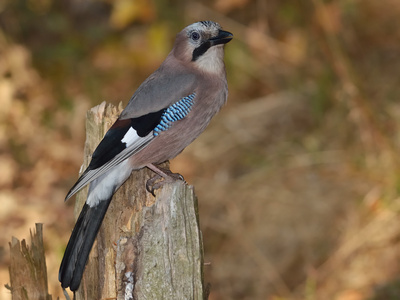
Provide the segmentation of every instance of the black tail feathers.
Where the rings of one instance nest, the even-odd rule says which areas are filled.
[[[73,230],[62,260],[59,272],[59,280],[63,288],[69,287],[71,291],[76,291],[79,287],[88,257],[106,212],[112,198],[99,202],[97,206],[91,207],[85,203]]]

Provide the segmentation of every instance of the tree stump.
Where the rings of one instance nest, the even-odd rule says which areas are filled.
[[[17,238],[13,237],[10,244],[10,265],[9,270],[11,287],[5,286],[10,289],[12,295],[12,299],[25,300],[51,300],[52,296],[48,294],[47,272],[43,242],[43,224],[36,224],[36,231],[30,233],[31,237],[31,246],[27,245],[25,240],[19,241]]]
[[[146,169],[134,171],[128,180],[113,197],[89,258],[80,287],[76,293],[76,299],[206,299],[203,281],[203,251],[202,238],[199,225],[197,200],[192,187],[180,182],[166,185],[156,192],[155,198],[145,190],[145,183],[154,173]],[[87,112],[85,154],[84,162],[81,172],[86,168],[90,161],[90,156],[108,129],[114,122],[122,110],[121,105],[117,108],[104,102]],[[77,218],[86,199],[87,187],[77,194],[75,209],[75,217]]]

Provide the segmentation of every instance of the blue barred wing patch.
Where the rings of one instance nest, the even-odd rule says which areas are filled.
[[[193,105],[196,93],[192,93],[165,109],[161,117],[160,123],[155,127],[153,131],[153,135],[155,136],[159,135],[162,131],[166,131],[171,127],[173,123],[182,119],[190,112]]]

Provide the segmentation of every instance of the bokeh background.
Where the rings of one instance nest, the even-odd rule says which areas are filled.
[[[187,181],[195,186],[200,205],[200,220],[205,243],[206,281],[211,283],[211,299],[292,299],[383,300],[400,299],[400,200],[399,153],[400,103],[400,2],[396,0],[218,0],[214,1],[144,0],[87,0],[83,1],[27,0],[0,0],[0,206],[0,299],[10,299],[10,294],[4,286],[8,282],[9,242],[12,236],[29,239],[29,231],[36,222],[44,223],[44,229],[50,292],[57,297],[62,294],[57,279],[58,267],[73,224],[73,201],[64,204],[64,196],[76,179],[83,156],[85,112],[103,101],[125,104],[141,82],[157,68],[171,49],[175,34],[187,25],[199,20],[215,20],[236,36],[226,47],[226,62],[230,92],[228,103],[203,135],[172,162],[172,169],[184,175]]]

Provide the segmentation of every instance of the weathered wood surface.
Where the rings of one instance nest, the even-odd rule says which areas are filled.
[[[197,203],[192,187],[187,187],[184,183],[180,182],[164,186],[157,195],[156,203],[151,207],[145,207],[142,212],[144,218],[137,242],[137,249],[135,282],[136,282],[134,293],[136,299],[204,299],[203,276],[203,261],[202,238],[199,228],[197,208]]]
[[[20,241],[13,236],[10,244],[10,266],[9,268],[11,289],[12,299],[21,300],[51,300],[52,296],[48,294],[47,272],[43,242],[43,224],[36,224],[36,231],[30,233],[31,239],[31,246],[27,245],[25,240]]]
[[[144,169],[134,172],[128,180],[114,196],[106,215],[91,254],[79,289],[76,293],[76,299],[205,299],[203,280],[203,250],[202,241],[198,218],[197,203],[192,187],[186,185],[182,182],[166,185],[156,192],[156,199],[145,190],[145,183],[153,174],[151,170]],[[84,168],[89,164],[91,154],[107,130],[114,123],[122,108],[103,103],[88,112],[87,117],[87,135],[85,149]],[[75,211],[76,219],[86,198],[87,187],[77,195]]]

